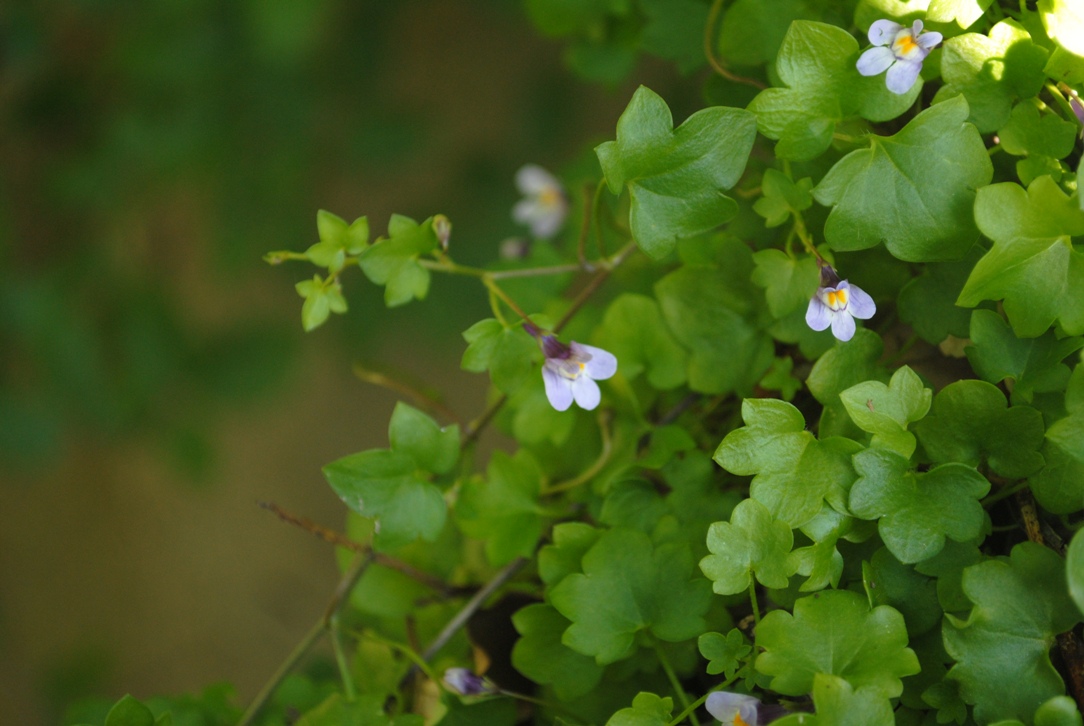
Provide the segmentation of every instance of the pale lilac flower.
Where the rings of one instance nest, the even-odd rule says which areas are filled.
[[[911,89],[921,70],[924,59],[944,39],[940,32],[922,32],[923,22],[916,19],[910,28],[886,19],[874,21],[867,34],[874,47],[867,49],[857,61],[857,69],[863,76],[873,76],[886,71],[886,85],[889,90],[897,94],[905,94]]]
[[[496,693],[497,689],[486,679],[465,668],[447,668],[442,678],[444,682],[452,691],[464,696],[475,696]]]
[[[534,237],[544,239],[552,238],[560,229],[568,213],[569,205],[562,185],[553,175],[537,165],[525,165],[517,171],[515,178],[516,187],[526,197],[515,204],[512,215],[517,223],[528,225]]]
[[[1069,96],[1069,102],[1070,106],[1078,120],[1082,125],[1082,129],[1079,136],[1084,139],[1084,102],[1082,102],[1074,90]]]
[[[752,696],[722,691],[716,691],[709,695],[705,705],[709,713],[725,726],[758,726],[759,722],[758,708],[761,704],[759,700]]]
[[[831,326],[833,335],[841,341],[848,341],[853,337],[856,327],[854,319],[869,319],[876,313],[876,306],[871,297],[857,286],[850,285],[847,280],[841,280],[836,272],[830,265],[821,264],[821,285],[809,303],[806,314],[806,322],[814,331],[822,331]]]
[[[572,342],[567,346],[551,335],[542,335],[537,327],[528,322],[523,328],[538,340],[545,357],[542,372],[547,398],[557,411],[566,411],[574,401],[583,409],[592,410],[600,404],[601,392],[595,380],[604,380],[613,376],[617,369],[617,359],[613,354],[595,347]]]

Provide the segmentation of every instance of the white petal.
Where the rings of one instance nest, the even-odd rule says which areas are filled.
[[[538,165],[529,164],[522,167],[516,172],[515,181],[516,186],[523,195],[537,195],[549,188],[561,188],[560,184],[554,176]]]
[[[923,28],[923,24],[922,20],[916,19],[913,23],[911,30],[913,37],[917,39],[917,38],[921,33]]]
[[[538,216],[545,213],[544,207],[534,197],[528,197],[517,202],[514,206],[512,212],[513,219],[518,223],[527,225],[531,225]]]
[[[913,86],[922,68],[922,60],[898,60],[888,71],[886,78],[887,88],[894,93],[901,95],[906,94]]]
[[[876,46],[883,46],[887,45],[893,41],[896,35],[904,26],[886,19],[882,19],[874,22],[870,27],[868,32],[868,36],[870,43]]]
[[[585,365],[585,373],[591,378],[597,380],[604,380],[613,376],[616,372],[618,363],[616,358],[612,353],[592,346],[584,345],[573,342],[571,346],[575,355],[578,349],[590,354],[591,358]]]
[[[751,726],[758,726],[757,709],[758,699],[751,696],[723,691],[716,691],[708,696],[705,706],[709,713],[716,719],[725,724],[734,725],[735,717],[740,714],[743,720]]]
[[[896,60],[895,56],[888,47],[880,46],[868,49],[861,55],[856,64],[857,69],[861,75],[866,76],[878,75],[888,69]]]
[[[807,308],[806,319],[807,325],[815,331],[822,331],[828,328],[832,323],[833,312],[817,297],[811,299]]]
[[[922,48],[927,51],[929,51],[942,42],[943,38],[942,34],[938,32],[927,32],[916,38],[916,43]]]
[[[547,397],[552,406],[559,411],[565,411],[571,406],[573,399],[572,382],[544,365],[542,372]]]
[[[530,225],[533,236],[540,239],[548,239],[558,232],[563,225],[567,212],[567,206],[563,201],[554,205],[538,205],[543,211],[533,219]]]
[[[857,327],[854,320],[850,314],[843,312],[835,315],[832,321],[832,332],[835,337],[841,341],[849,341],[853,336]]]
[[[867,293],[856,286],[850,285],[848,289],[849,293],[848,298],[849,301],[847,311],[855,318],[866,320],[872,318],[876,311],[876,306],[874,301]]]
[[[582,408],[588,410],[592,410],[599,405],[601,398],[601,392],[596,382],[590,378],[584,375],[571,382],[571,392],[574,397],[577,404]]]

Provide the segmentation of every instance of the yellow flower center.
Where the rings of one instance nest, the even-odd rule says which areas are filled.
[[[733,722],[734,726],[748,726],[747,722],[742,718],[740,714],[735,714]]]
[[[557,369],[560,375],[570,380],[576,380],[583,372],[585,368],[585,363],[576,361],[566,361]]]
[[[897,57],[908,58],[920,49],[914,37],[910,31],[907,31],[896,38],[893,44],[893,52]]]
[[[834,291],[829,291],[826,296],[827,300],[826,300],[828,307],[835,311],[843,309],[847,306],[847,289],[841,289]]]
[[[552,186],[548,186],[538,193],[538,201],[546,207],[553,207],[559,204],[561,195],[560,191],[556,188]]]

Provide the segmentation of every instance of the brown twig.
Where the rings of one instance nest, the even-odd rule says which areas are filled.
[[[398,380],[380,372],[368,368],[356,362],[353,366],[353,372],[356,377],[365,382],[385,388],[405,395],[412,399],[418,406],[447,420],[463,425],[461,418],[449,407],[435,397],[410,385],[404,381]]]
[[[366,554],[371,552],[371,547],[353,540],[341,533],[322,526],[305,517],[293,514],[272,502],[258,502],[259,506],[274,513],[283,521],[298,527],[332,544],[360,554]],[[450,586],[441,580],[398,559],[379,553],[372,553],[372,557],[375,563],[397,571],[426,586],[449,597],[462,593],[462,589]]]

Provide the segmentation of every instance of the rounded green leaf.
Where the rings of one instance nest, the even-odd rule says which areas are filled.
[[[895,135],[888,137],[870,136],[871,148],[853,151],[838,162],[812,191],[819,204],[833,207],[823,231],[830,248],[837,250],[861,250],[883,243],[898,260],[926,262],[961,258],[978,238],[973,212],[975,190],[990,183],[994,171],[984,144],[975,127],[966,122],[969,107],[961,97],[924,110]]]
[[[817,673],[839,676],[856,689],[867,688],[885,698],[897,698],[904,690],[900,678],[920,672],[916,654],[909,647],[904,619],[898,611],[886,604],[871,609],[866,599],[854,592],[832,590],[804,597],[796,601],[793,615],[784,610],[776,610],[765,615],[756,631],[756,646],[764,650],[754,663],[757,671],[771,677],[770,688],[780,694],[794,696],[807,694],[813,689],[814,679]]]
[[[906,429],[910,424],[923,418],[929,410],[933,393],[924,386],[920,378],[907,366],[903,366],[894,373],[887,386],[879,381],[866,381],[845,390],[840,395],[848,414],[858,427],[873,435],[871,446],[887,449],[909,458],[916,448],[915,436]]]
[[[567,701],[592,691],[598,685],[604,669],[596,663],[594,659],[575,652],[560,642],[562,635],[571,623],[551,606],[538,603],[523,607],[512,616],[513,623],[520,636],[512,650],[512,662],[516,669],[535,682],[553,687],[559,699]]]
[[[430,416],[403,402],[398,402],[393,412],[389,426],[389,438],[392,450],[412,457],[419,468],[438,474],[448,473],[454,466],[459,456],[459,430],[457,424],[443,429]]]
[[[700,570],[712,581],[715,593],[726,595],[735,594],[748,589],[754,577],[765,586],[780,589],[787,587],[793,569],[788,555],[793,544],[793,534],[789,526],[773,518],[768,509],[753,499],[747,499],[737,505],[732,512],[730,522],[715,522],[708,530],[707,545],[712,554],[700,560]]]
[[[640,86],[618,121],[616,139],[600,145],[595,150],[610,190],[617,195],[627,185],[631,198],[630,225],[634,239],[647,254],[658,259],[673,251],[677,239],[690,237],[709,231],[729,220],[737,213],[737,204],[720,192],[735,185],[743,173],[756,133],[756,121],[752,114],[742,109],[719,107],[703,108],[675,129],[669,108],[663,99],[646,87]]]

